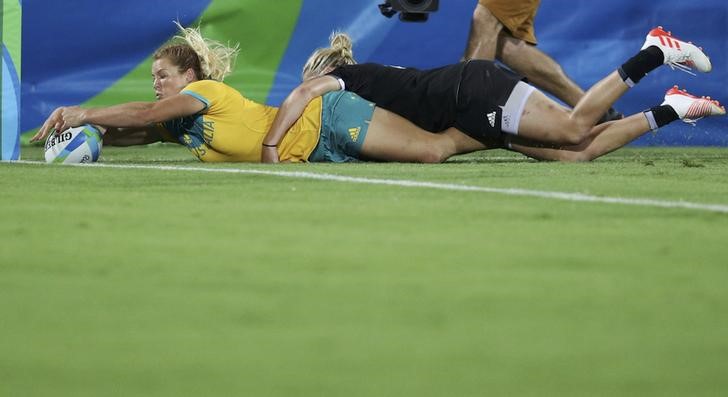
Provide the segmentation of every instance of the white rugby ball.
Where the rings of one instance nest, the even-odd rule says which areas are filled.
[[[84,126],[70,128],[60,133],[51,133],[48,137],[45,144],[45,159],[47,163],[90,163],[98,160],[102,146],[102,134],[97,128],[91,125],[82,125]]]

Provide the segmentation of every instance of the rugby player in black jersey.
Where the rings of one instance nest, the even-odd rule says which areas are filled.
[[[710,61],[700,48],[688,42],[679,40],[659,27],[650,31],[641,50],[616,70],[590,88],[573,109],[565,108],[514,74],[489,61],[470,61],[429,70],[422,70],[371,64],[356,64],[353,57],[351,41],[344,33],[332,35],[331,47],[317,50],[304,67],[304,82],[286,98],[265,140],[278,142],[311,99],[331,91],[348,90],[409,120],[421,128],[436,133],[453,127],[464,134],[457,153],[504,147],[540,160],[588,161],[617,149],[646,133],[678,119],[691,123],[702,117],[726,114],[725,110],[717,101],[692,95],[675,87],[667,91],[662,104],[623,119],[596,125],[599,120],[615,101],[649,72],[664,64],[683,70],[693,69],[706,73],[712,69]],[[269,151],[264,150],[262,156],[264,162],[278,161]]]

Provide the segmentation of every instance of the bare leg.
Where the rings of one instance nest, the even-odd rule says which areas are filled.
[[[455,155],[489,148],[483,144],[454,128],[450,128],[440,133],[432,133],[421,129],[399,115],[377,107],[368,128],[367,134],[361,150],[362,156],[375,160],[384,161],[430,163],[440,163]]]
[[[629,87],[622,79],[617,71],[614,71],[591,87],[578,102],[574,107],[571,114],[572,119],[583,118],[585,123],[595,125],[599,119],[611,106],[615,102],[628,91]]]
[[[496,57],[515,71],[529,79],[532,84],[553,95],[570,106],[574,107],[584,94],[583,90],[567,76],[560,65],[549,56],[534,46],[514,37],[504,31],[501,33]]]
[[[496,55],[496,50],[500,34],[503,29],[501,22],[484,6],[477,4],[473,13],[473,17],[465,53],[463,57],[464,60],[475,59],[481,59],[494,60]]]
[[[511,143],[513,149],[530,157],[541,160],[576,161],[590,161],[622,147],[650,131],[649,123],[643,113],[639,113],[617,121],[600,124],[592,128],[590,137],[580,145],[555,148],[531,146],[534,142],[527,142],[514,137]]]
[[[612,104],[628,90],[628,86],[615,71],[590,88],[570,113],[556,102],[539,91],[534,91],[527,100],[517,134],[527,139],[557,144],[578,145],[592,135],[592,129],[599,119],[609,108]]]

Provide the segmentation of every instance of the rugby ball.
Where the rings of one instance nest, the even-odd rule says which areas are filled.
[[[68,164],[77,163],[90,163],[98,160],[102,146],[102,134],[97,128],[91,125],[82,125],[84,126],[70,128],[60,133],[51,133],[48,137],[45,144],[45,159],[47,163],[64,163]]]

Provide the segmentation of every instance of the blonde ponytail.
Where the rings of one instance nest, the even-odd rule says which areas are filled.
[[[233,71],[235,61],[239,51],[239,44],[232,47],[211,39],[204,38],[201,34],[199,27],[195,28],[185,28],[175,21],[180,33],[173,38],[173,43],[158,50],[154,55],[154,59],[167,57],[182,71],[192,68],[199,80],[208,79],[221,81]]]
[[[351,39],[346,33],[340,32],[333,32],[330,37],[330,47],[317,49],[310,57],[304,66],[302,76],[304,81],[305,80],[325,74],[339,66],[346,65],[357,64],[353,56],[353,44]]]

